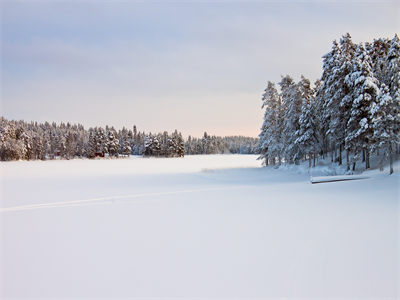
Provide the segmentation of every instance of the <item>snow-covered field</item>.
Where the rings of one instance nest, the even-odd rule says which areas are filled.
[[[262,168],[254,155],[212,155],[164,159],[148,159],[144,158],[31,162],[4,162],[0,164],[1,192],[0,287],[2,299],[23,298],[109,298],[128,297],[147,298],[181,297],[190,298],[277,297],[352,299],[367,297],[379,299],[398,299],[400,282],[400,211],[398,166],[393,176],[370,171],[370,179],[319,184],[311,184],[307,172]]]

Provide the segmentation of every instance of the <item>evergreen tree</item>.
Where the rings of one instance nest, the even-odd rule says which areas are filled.
[[[76,146],[73,134],[71,133],[73,132],[68,132],[66,135],[65,141],[65,145],[64,158],[69,159],[74,158],[75,154]]]
[[[144,147],[145,147],[144,151],[144,155],[147,156],[159,156],[160,154],[161,146],[160,148],[160,143],[157,137],[158,136],[154,136],[150,133],[145,139],[145,143]]]
[[[177,138],[177,156],[180,157],[184,157],[185,149],[184,140],[181,133],[178,133]]]
[[[129,154],[130,155],[132,151],[131,147],[129,143],[124,143],[124,145],[122,149],[122,154],[128,156],[129,158]]]
[[[96,155],[97,148],[96,133],[94,129],[90,127],[89,131],[89,135],[87,147],[86,152],[88,158],[94,158]]]
[[[297,164],[300,157],[300,150],[295,143],[296,137],[297,139],[296,133],[299,128],[299,119],[301,111],[302,100],[299,88],[302,84],[296,84],[290,76],[286,75],[279,84],[281,88],[281,94],[283,110],[283,142],[284,140],[283,147],[285,155],[285,160],[288,162],[293,162],[293,161]]]
[[[8,123],[5,119],[1,117],[0,122],[0,156],[1,160],[17,160],[25,158],[25,145],[22,139],[21,140],[22,131],[17,128],[14,124]]]
[[[281,103],[279,95],[274,83],[268,82],[267,86],[262,97],[262,108],[265,108],[264,121],[262,126],[262,130],[259,136],[260,138],[260,150],[261,154],[260,158],[264,159],[265,165],[271,164],[275,164],[275,160],[277,156],[280,164],[280,155],[281,149],[280,145],[281,125]]]
[[[392,98],[396,103],[400,102],[400,46],[400,42],[399,38],[396,33],[394,38],[392,39],[389,51],[386,59],[387,65],[387,69],[385,79],[386,77],[385,83],[389,88],[390,94]]]
[[[353,100],[349,120],[347,125],[346,140],[346,146],[354,152],[356,158],[358,158],[361,153],[365,156],[366,168],[370,167],[369,157],[373,138],[373,132],[372,121],[370,113],[370,109],[376,102],[379,91],[378,82],[374,76],[372,70],[372,64],[371,60],[362,44],[360,44],[357,49],[353,63],[353,72],[346,77],[346,82],[353,92],[352,97]]]
[[[371,58],[373,66],[373,72],[375,77],[379,82],[384,83],[385,83],[386,68],[386,61],[387,57],[391,44],[390,40],[385,38],[381,38],[379,39],[375,39],[372,44],[370,50],[368,54]]]
[[[332,48],[330,52],[323,56],[323,71],[321,79],[322,85],[318,91],[318,95],[320,98],[322,106],[321,115],[321,128],[325,137],[329,136],[330,130],[332,126],[331,122],[332,116],[332,111],[334,108],[335,103],[334,101],[335,87],[337,84],[339,57],[341,51],[339,45],[335,39],[332,44]],[[324,152],[328,152],[328,138],[324,142]],[[336,113],[335,110],[333,117]]]
[[[116,135],[114,128],[112,128],[108,130],[106,146],[107,152],[109,155],[110,156],[118,157],[119,151],[119,140]]]
[[[299,122],[300,126],[296,133],[296,140],[294,141],[297,146],[297,149],[300,149],[297,155],[301,155],[302,153],[307,154],[311,165],[311,159],[314,158],[314,166],[315,164],[315,156],[317,152],[317,124],[315,116],[315,108],[313,99],[313,91],[309,80],[302,76],[300,83],[299,82],[300,87],[299,87],[302,100],[301,115],[300,113]],[[301,157],[294,157],[298,159]]]
[[[400,141],[400,105],[399,101],[393,101],[388,88],[385,84],[382,84],[376,103],[373,103],[371,111],[374,134],[375,147],[383,151],[383,158],[389,158],[390,166],[390,174],[393,174],[393,154]],[[381,169],[383,165],[383,159],[381,162]]]
[[[340,147],[341,150],[342,144],[346,145],[346,137],[347,125],[350,118],[352,103],[353,105],[353,91],[352,87],[348,85],[347,81],[347,77],[352,73],[353,69],[353,63],[356,49],[356,45],[352,41],[351,37],[349,33],[341,37],[340,44],[341,50],[339,71],[341,75],[340,79],[344,79],[344,85],[341,85],[343,93],[343,97],[340,103],[340,109],[342,116],[341,124],[339,132]],[[346,150],[347,169],[350,170],[350,148],[345,146]],[[344,135],[340,135],[340,131],[342,134]],[[341,159],[341,153],[340,155],[340,161]]]
[[[104,129],[100,127],[96,127],[95,130],[96,151],[96,155],[99,156],[104,156],[105,153],[108,153],[107,142],[107,138],[106,133]]]
[[[329,130],[324,126],[323,118],[324,113],[324,99],[321,87],[322,87],[322,80],[316,80],[314,84],[315,88],[314,87],[315,95],[313,103],[314,117],[314,121],[316,130],[315,131],[317,143],[316,148],[320,155],[324,156],[326,154],[327,144],[327,137],[325,133]]]

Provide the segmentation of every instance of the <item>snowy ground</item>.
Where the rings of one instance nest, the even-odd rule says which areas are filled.
[[[369,179],[311,185],[307,171],[279,170],[261,167],[255,156],[247,155],[209,156],[190,156],[183,159],[152,159],[138,158],[111,160],[86,160],[0,163],[1,181],[0,298],[64,298],[171,297],[211,297],[215,298],[250,297],[278,297],[352,299],[368,297],[379,299],[398,299],[400,282],[400,237],[399,172],[391,176],[374,171],[368,173]],[[327,175],[326,171],[319,170],[319,175]]]

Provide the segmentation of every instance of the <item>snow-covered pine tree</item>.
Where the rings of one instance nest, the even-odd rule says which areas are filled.
[[[166,157],[173,156],[174,148],[172,144],[173,143],[171,138],[169,136],[167,131],[164,131],[162,135],[158,135],[158,139],[160,143],[160,155]]]
[[[338,65],[338,57],[341,51],[338,44],[336,40],[333,40],[331,51],[323,56],[323,72],[321,78],[321,86],[317,92],[318,96],[321,101],[321,129],[323,132],[324,137],[328,137],[328,132],[330,128],[331,119],[331,115],[329,112],[331,109],[333,102],[331,99],[333,98],[335,81],[336,81]],[[328,142],[329,142],[328,138],[325,138],[323,152],[326,153],[330,150]]]
[[[366,170],[370,167],[369,157],[373,139],[373,128],[370,110],[376,102],[379,91],[378,85],[379,84],[372,71],[372,64],[371,59],[368,55],[362,43],[358,45],[353,63],[353,72],[346,77],[346,82],[349,88],[353,91],[352,98],[353,99],[350,113],[350,117],[347,124],[346,133],[346,147],[355,154],[355,158],[353,162],[353,170],[355,161],[361,154],[365,155]]]
[[[146,134],[143,132],[138,132],[137,137],[137,148],[136,146],[137,153],[138,155],[142,155],[144,152],[144,148],[145,138]]]
[[[66,134],[65,141],[65,145],[64,158],[69,159],[75,158],[74,157],[75,155],[76,145],[73,133],[70,131],[69,130]]]
[[[185,151],[185,147],[184,140],[181,133],[179,132],[177,136],[177,156],[180,157],[184,157]]]
[[[389,50],[391,45],[391,41],[388,39],[384,38],[380,38],[378,39],[374,39],[373,43],[371,44],[371,48],[368,54],[371,58],[373,65],[373,72],[377,80],[382,83],[385,82],[385,76],[387,67],[386,66],[386,61],[388,53]]]
[[[137,155],[141,155],[145,153],[145,145],[147,137],[148,136],[144,133],[138,132],[136,127],[134,124],[133,129],[133,141],[131,144],[132,150],[132,154]]]
[[[131,147],[129,143],[124,143],[123,147],[122,148],[122,154],[127,156],[129,157],[132,151]]]
[[[210,138],[208,134],[206,133],[208,132],[204,132],[204,134],[202,140],[202,154],[210,154]]]
[[[150,156],[154,153],[152,153],[152,148],[153,138],[151,133],[150,132],[148,136],[147,134],[145,138],[144,149],[144,155],[146,156]]]
[[[300,150],[294,142],[297,138],[296,133],[299,128],[299,119],[301,112],[302,99],[300,95],[299,88],[299,84],[295,84],[292,78],[288,75],[282,78],[279,84],[281,88],[281,95],[283,111],[283,127],[282,131],[283,141],[283,146],[285,157],[286,162],[295,162],[297,165],[300,155]]]
[[[340,103],[340,108],[342,119],[340,123],[342,132],[344,140],[343,139],[344,146],[346,143],[346,134],[348,121],[350,118],[351,111],[351,107],[353,103],[353,92],[352,88],[348,85],[346,80],[347,76],[352,73],[353,69],[353,64],[355,53],[357,46],[352,41],[351,37],[349,33],[348,33],[341,37],[340,44],[341,53],[340,57],[339,67],[340,77],[342,81],[344,78],[344,85],[341,85],[343,94],[343,97]],[[346,153],[347,169],[350,170],[350,157],[349,148],[344,147],[346,148]]]
[[[387,61],[387,84],[389,88],[390,94],[397,109],[400,110],[399,105],[400,107],[400,39],[396,33],[394,37],[391,41],[391,45],[388,52]],[[396,151],[399,155],[400,151],[400,145],[397,145]]]
[[[85,156],[85,143],[87,143],[87,133],[84,129],[82,125],[78,124],[78,125],[73,127],[75,128],[73,129],[75,137],[75,147],[76,145],[75,151],[75,155],[80,158]],[[86,138],[86,142],[85,140]]]
[[[119,135],[120,154],[125,155],[123,156],[128,156],[130,155],[132,150],[131,146],[132,134],[129,134],[129,132],[131,132],[124,127],[120,131],[118,135]]]
[[[184,145],[184,149],[186,154],[191,155],[189,154],[193,154],[193,150],[192,139],[191,135],[189,135],[185,144]]]
[[[340,48],[335,56],[331,71],[332,73],[327,82],[328,86],[325,96],[325,105],[324,114],[329,120],[327,134],[331,143],[333,153],[341,166],[342,162],[342,151],[345,141],[345,133],[346,122],[344,118],[345,113],[341,107],[342,100],[348,92],[345,82],[345,78],[348,73],[346,68],[341,67],[346,63],[346,59]],[[337,150],[339,150],[339,154],[337,156]]]
[[[159,156],[160,154],[160,149],[161,151],[159,139],[158,137],[153,135],[150,132],[150,134],[146,136],[145,140],[144,149],[144,155],[147,156]]]
[[[23,159],[25,155],[25,146],[20,136],[22,132],[16,128],[15,124],[8,121],[1,117],[0,122],[0,159],[4,161],[9,160],[16,160]]]
[[[262,97],[262,106],[265,110],[264,116],[264,120],[259,137],[260,137],[260,158],[264,160],[264,164],[266,165],[270,164],[275,165],[277,157],[280,164],[281,151],[280,146],[281,124],[281,104],[279,95],[274,83],[269,81]]]
[[[269,134],[267,132],[269,129],[269,124],[270,120],[269,116],[270,112],[268,104],[268,99],[267,95],[268,87],[273,85],[273,83],[269,81],[267,87],[264,91],[264,93],[262,97],[262,104],[261,109],[265,109],[263,123],[261,127],[261,131],[259,135],[260,143],[260,154],[259,159],[265,160],[264,161],[264,165],[269,165],[268,149],[269,141],[268,143],[268,138]]]
[[[314,92],[312,88],[309,80],[302,76],[299,84],[299,90],[302,100],[301,113],[299,119],[299,128],[296,132],[296,139],[294,142],[298,151],[297,155],[302,155],[303,153],[308,156],[310,167],[311,166],[312,157],[315,165],[315,157],[318,151],[317,146],[317,124],[315,115],[314,96]],[[300,159],[300,157],[295,157],[295,159]]]
[[[97,127],[96,130],[96,156],[104,157],[107,153],[108,155],[107,138],[106,130],[101,127]]]
[[[323,120],[324,98],[322,92],[321,93],[322,81],[317,79],[314,84],[314,88],[315,94],[313,103],[314,115],[314,119],[316,130],[315,135],[316,133],[316,141],[317,143],[316,148],[319,153],[323,156],[326,154],[325,149],[327,149],[327,139],[326,135],[327,129],[323,127],[324,125]]]
[[[44,136],[43,144],[44,150],[44,159],[46,159],[50,158],[51,154],[50,153],[50,136],[49,132],[46,132]]]
[[[118,133],[119,141],[119,153],[120,155],[124,155],[123,153],[123,149],[127,139],[127,130],[124,126],[121,131],[120,129]]]
[[[184,155],[184,147],[182,135],[176,130],[172,133],[172,134],[168,141],[169,147],[169,156],[178,157],[183,157]]]
[[[126,142],[131,149],[130,155],[131,154],[133,154],[133,149],[134,143],[133,134],[132,130],[128,130],[126,138]]]
[[[329,136],[332,121],[330,120],[335,117],[336,112],[337,114],[337,106],[335,100],[335,95],[338,78],[339,74],[338,70],[339,66],[339,57],[341,51],[338,44],[335,39],[332,44],[332,48],[330,52],[323,56],[323,73],[321,78],[323,82],[323,84],[321,88],[324,101],[323,102],[323,121],[326,126],[326,130],[325,134]],[[333,115],[331,113],[336,110]]]
[[[44,159],[44,150],[43,146],[42,139],[39,132],[37,131],[30,130],[30,134],[32,138],[32,159]]]
[[[118,157],[119,149],[119,140],[117,136],[116,132],[114,128],[112,128],[108,130],[107,136],[107,140],[106,145],[107,151],[110,157],[111,156]]]
[[[382,150],[384,159],[389,159],[390,165],[390,174],[393,174],[393,155],[396,148],[400,142],[400,106],[398,102],[393,101],[388,87],[384,84],[381,84],[380,93],[375,104],[374,102],[371,109],[372,123],[374,131],[374,146],[377,148]],[[381,170],[383,167],[383,158],[381,164]]]
[[[400,102],[400,42],[399,38],[396,33],[396,35],[391,41],[390,49],[389,49],[386,61],[387,61],[387,65],[386,78],[385,83],[389,88],[390,94],[395,104],[398,105]]]
[[[153,152],[155,156],[159,156],[161,151],[160,134],[153,136],[152,149]]]
[[[86,153],[88,158],[94,158],[96,155],[97,145],[96,138],[96,134],[94,129],[93,128],[89,128],[89,134],[88,143],[86,149]]]

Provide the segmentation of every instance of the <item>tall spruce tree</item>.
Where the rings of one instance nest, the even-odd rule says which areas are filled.
[[[381,169],[383,166],[383,159],[389,159],[389,165],[390,174],[393,174],[393,155],[397,145],[400,143],[400,108],[399,103],[393,100],[390,94],[389,88],[384,84],[382,84],[376,103],[373,103],[371,110],[372,122],[374,133],[374,147],[383,151],[383,158],[381,161]]]
[[[389,49],[386,61],[387,69],[385,79],[386,77],[385,83],[389,88],[390,94],[394,102],[396,103],[400,102],[400,46],[400,42],[399,38],[396,33],[396,35],[391,41],[390,49]]]
[[[352,41],[350,34],[346,33],[340,40],[340,46],[341,52],[339,64],[340,82],[341,92],[342,98],[340,103],[341,121],[339,122],[340,126],[339,130],[335,131],[339,133],[339,137],[338,141],[340,146],[340,150],[346,143],[346,133],[348,121],[350,118],[351,107],[353,102],[353,90],[349,86],[346,81],[347,76],[352,73],[353,69],[353,64],[356,48],[357,46]],[[347,169],[350,170],[350,156],[349,150],[350,149],[346,148],[346,153]],[[340,154],[340,160],[342,159]]]
[[[283,101],[282,105],[283,107],[283,137],[284,141],[283,145],[285,156],[285,160],[288,162],[295,162],[297,165],[301,156],[301,151],[295,143],[295,141],[297,138],[296,133],[300,126],[299,121],[300,115],[301,113],[302,99],[300,91],[302,83],[296,84],[291,77],[287,75],[288,76],[283,77],[280,83],[281,89],[281,97]]]
[[[262,108],[265,108],[264,121],[262,126],[262,130],[259,136],[260,138],[260,158],[264,159],[264,164],[268,165],[269,163],[274,164],[277,157],[280,164],[280,150],[281,117],[280,115],[281,111],[281,107],[280,98],[277,90],[274,83],[268,82],[267,86],[262,97]]]
[[[302,76],[299,86],[300,93],[302,100],[301,113],[299,119],[299,128],[296,133],[296,137],[295,143],[300,150],[297,155],[301,155],[304,154],[308,156],[311,167],[312,158],[314,158],[314,166],[315,164],[315,158],[317,151],[317,122],[315,114],[314,97],[314,92],[312,88],[309,80]]]
[[[356,158],[363,154],[367,170],[370,166],[369,156],[373,140],[373,131],[372,120],[370,112],[371,107],[376,103],[379,92],[378,84],[379,84],[372,71],[372,62],[363,45],[364,44],[359,44],[356,51],[355,57],[353,61],[353,72],[346,77],[346,81],[350,89],[353,91],[352,96],[352,103],[349,121],[347,122],[346,141],[347,147],[352,150]]]

